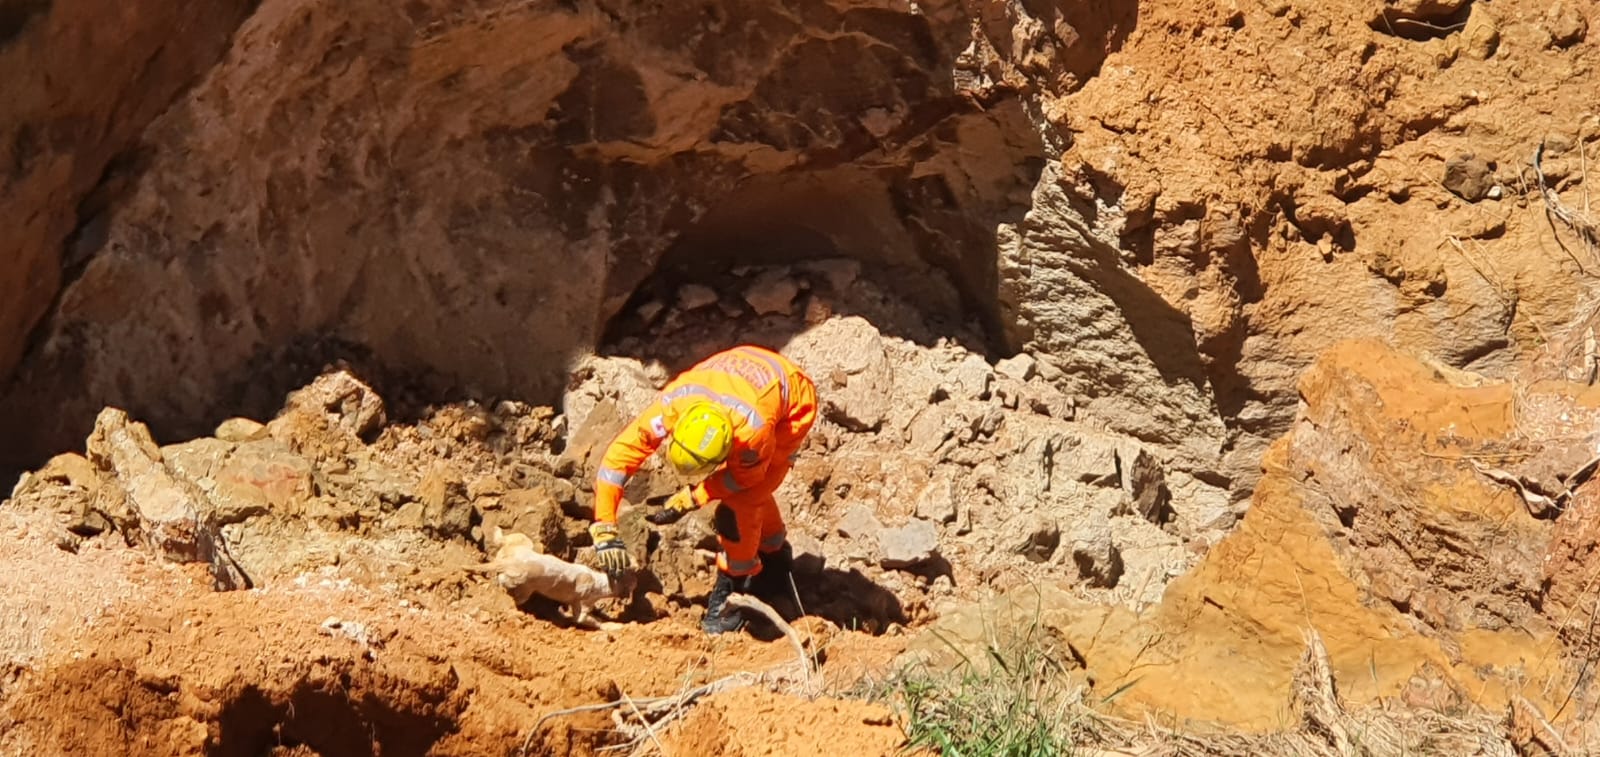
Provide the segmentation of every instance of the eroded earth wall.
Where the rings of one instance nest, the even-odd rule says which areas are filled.
[[[1374,335],[1447,364],[1500,375],[1572,315],[1592,254],[1549,220],[1529,162],[1541,143],[1547,187],[1577,204],[1597,134],[1587,110],[1596,55],[1586,6],[1515,1],[1231,3],[810,2],[791,8],[727,1],[688,6],[412,2],[404,6],[286,0],[182,14],[182,25],[141,7],[84,2],[17,5],[0,61],[29,94],[0,129],[11,167],[0,200],[24,231],[8,237],[0,343],[4,461],[23,466],[81,442],[102,404],[126,407],[164,438],[192,437],[231,413],[265,416],[330,358],[356,355],[420,378],[430,392],[555,400],[574,358],[602,346],[605,328],[663,262],[719,267],[826,257],[857,258],[934,322],[976,326],[992,359],[1023,349],[1052,367],[1087,419],[1155,446],[1169,462],[1243,498],[1257,476],[1261,453],[1293,416],[1295,375],[1337,338]],[[102,45],[103,21],[120,13],[126,22]]]
[[[54,232],[11,241],[53,276],[58,262],[70,279],[47,314],[52,283],[38,284],[8,337],[13,345],[44,317],[4,402],[4,416],[25,433],[6,442],[10,459],[71,445],[101,403],[124,404],[167,434],[202,431],[226,404],[267,414],[303,376],[281,376],[301,358],[319,370],[330,341],[431,378],[433,385],[553,400],[565,383],[569,358],[596,348],[602,326],[680,236],[716,264],[771,257],[857,256],[912,283],[944,270],[976,316],[994,330],[992,241],[997,220],[1021,216],[1043,152],[1015,98],[977,100],[960,85],[958,55],[969,43],[964,12],[953,4],[926,8],[816,3],[792,11],[751,2],[666,6],[413,2],[397,13],[388,4],[267,1],[243,24],[225,57],[126,148],[106,151],[121,157],[98,190],[116,195],[75,218],[73,192],[49,204]],[[29,26],[41,46],[77,27]]]

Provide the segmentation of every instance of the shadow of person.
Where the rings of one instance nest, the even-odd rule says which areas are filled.
[[[877,635],[884,633],[892,623],[905,624],[908,619],[897,596],[856,569],[819,568],[807,564],[803,556],[797,558],[792,585],[783,589],[768,588],[755,594],[791,623],[804,616],[823,618],[839,628]],[[783,637],[781,631],[757,613],[746,612],[746,631],[754,638],[770,641]]]

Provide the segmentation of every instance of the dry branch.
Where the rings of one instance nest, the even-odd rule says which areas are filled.
[[[1564,755],[1573,753],[1550,722],[1543,715],[1538,708],[1522,696],[1516,695],[1509,704],[1507,718],[1507,726],[1513,743],[1521,754],[1539,754]]]
[[[1515,475],[1501,469],[1488,467],[1475,460],[1471,461],[1473,468],[1479,473],[1497,482],[1513,487],[1517,492],[1533,516],[1538,518],[1551,517],[1562,512],[1575,495],[1577,488],[1590,479],[1600,467],[1600,456],[1596,456],[1583,463],[1569,475],[1561,477],[1564,489],[1550,497],[1535,490],[1535,485],[1524,477]]]
[[[1561,240],[1560,235],[1555,229],[1555,221],[1559,220],[1570,229],[1584,242],[1592,263],[1600,256],[1600,229],[1592,219],[1565,206],[1555,191],[1549,187],[1542,169],[1542,159],[1546,144],[1542,140],[1535,152],[1532,164],[1545,207],[1547,218],[1550,222],[1558,244],[1562,249],[1578,266],[1580,273],[1588,274],[1583,265]]]
[[[801,685],[804,692],[809,698],[821,693],[822,687],[821,673],[813,664],[798,633],[770,606],[761,600],[749,595],[736,594],[729,597],[727,605],[751,610],[761,613],[781,631],[790,642],[797,656],[797,663],[801,673]]]
[[[1552,517],[1563,509],[1565,499],[1561,497],[1552,498],[1533,490],[1525,480],[1504,470],[1485,466],[1473,460],[1472,465],[1477,472],[1494,481],[1513,487],[1528,509],[1530,514],[1537,518]]]
[[[811,662],[799,634],[768,604],[748,595],[736,594],[729,598],[728,605],[761,613],[783,632],[797,652],[797,662],[783,664],[761,672],[738,672],[698,686],[685,689],[674,695],[635,700],[623,694],[615,701],[581,706],[551,712],[541,716],[525,738],[521,754],[526,755],[537,733],[546,722],[557,717],[579,713],[610,710],[615,729],[626,738],[622,743],[604,748],[600,751],[628,751],[629,755],[638,754],[651,746],[665,754],[665,749],[657,735],[660,729],[682,718],[697,701],[714,694],[758,684],[771,684],[791,693],[814,697],[822,692],[822,675]],[[627,707],[630,715],[623,714],[622,707]]]

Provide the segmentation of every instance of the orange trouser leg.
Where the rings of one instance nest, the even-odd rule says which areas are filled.
[[[769,494],[758,498],[725,501],[717,507],[713,519],[722,550],[717,562],[720,571],[736,577],[755,576],[762,568],[759,554],[775,552],[782,546],[786,538],[786,528],[774,498]]]

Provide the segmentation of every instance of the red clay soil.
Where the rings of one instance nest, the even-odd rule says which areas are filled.
[[[13,625],[0,639],[18,665],[0,679],[0,753],[198,755],[322,754],[443,755],[517,754],[583,755],[609,743],[604,714],[555,718],[531,740],[528,732],[541,716],[559,709],[632,697],[668,696],[690,685],[740,671],[760,671],[789,659],[790,646],[740,637],[709,641],[688,618],[672,618],[606,633],[568,629],[490,602],[447,604],[426,595],[387,598],[345,582],[311,579],[265,590],[213,593],[202,570],[160,563],[135,550],[87,545],[76,556],[42,539],[41,523],[28,527],[15,512],[0,513],[0,615]],[[824,699],[813,702],[763,692],[719,696],[675,738],[765,751],[725,751],[718,754],[812,754],[814,748],[794,741],[834,735],[849,722],[854,754],[884,753],[901,740],[885,709]],[[832,642],[848,649],[852,633]]]

